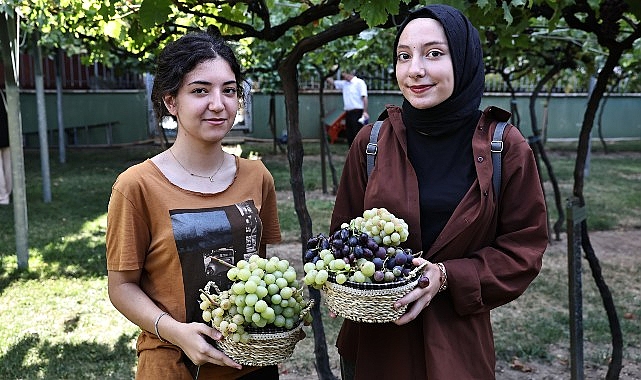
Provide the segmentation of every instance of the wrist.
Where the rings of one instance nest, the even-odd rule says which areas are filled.
[[[439,293],[446,290],[448,286],[447,276],[447,272],[445,267],[443,263],[436,263],[439,269],[440,273],[440,279],[439,277],[440,286],[438,291]]]
[[[159,331],[159,327],[158,326],[161,319],[162,318],[170,313],[165,312],[161,312],[156,318],[154,322],[154,331],[157,337],[160,341],[164,343],[169,343],[160,335]]]

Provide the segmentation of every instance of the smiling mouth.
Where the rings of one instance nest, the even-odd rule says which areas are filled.
[[[423,92],[428,90],[435,86],[436,85],[416,85],[412,86],[409,86],[410,90],[414,92]]]

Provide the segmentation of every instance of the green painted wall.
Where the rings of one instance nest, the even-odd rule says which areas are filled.
[[[621,96],[613,96],[607,99],[602,120],[604,138],[641,138],[641,94]],[[586,95],[561,95],[551,97],[547,112],[548,122],[547,137],[555,139],[578,138],[587,102]],[[299,94],[299,113],[300,127],[303,138],[318,138],[320,134],[319,98],[317,94]],[[252,102],[254,119],[252,136],[258,138],[272,138],[269,126],[269,96],[255,92]],[[369,92],[369,113],[371,118],[375,119],[387,104],[402,104],[400,93],[385,93]],[[525,136],[532,135],[529,113],[529,97],[517,97],[517,106],[520,117],[519,126]],[[325,113],[333,117],[342,111],[342,98],[340,93],[331,92],[324,95]],[[279,137],[286,129],[285,108],[283,95],[276,95],[276,130]],[[510,110],[510,99],[506,96],[486,95],[482,101],[481,108],[492,105]],[[539,125],[542,126],[546,100],[540,98],[537,102],[537,116]],[[593,129],[593,137],[598,137],[596,123]]]
[[[98,92],[72,91],[63,93],[62,101],[63,109],[63,123],[66,129],[110,122],[118,122],[112,128],[112,144],[127,143],[149,139],[147,119],[147,104],[145,90],[123,90],[125,91]],[[20,95],[23,130],[26,146],[38,146],[38,121],[35,92],[24,92]],[[49,142],[57,146],[57,133],[58,125],[56,109],[56,92],[47,92],[45,96],[47,120],[47,127],[51,132]],[[78,129],[78,144],[106,144],[106,133],[104,128],[91,128],[88,136],[85,136],[84,129]]]
[[[145,89],[130,91],[100,92],[73,91],[63,93],[64,123],[66,128],[78,127],[115,121],[112,143],[117,144],[148,140],[151,136],[148,120],[147,103]],[[603,116],[603,133],[605,138],[632,138],[641,139],[641,94],[620,96],[613,96],[607,99]],[[580,130],[587,99],[586,95],[558,95],[551,98],[547,112],[548,122],[547,139],[576,139]],[[318,93],[299,93],[299,118],[302,137],[306,139],[319,139],[321,124],[330,124],[342,111],[342,97],[339,92],[331,91],[324,95],[325,118],[319,114],[320,103]],[[249,132],[233,131],[234,135],[265,139],[272,139],[269,123],[269,95],[254,92],[251,104],[253,126]],[[24,91],[21,95],[22,120],[26,147],[38,146],[36,101],[34,92]],[[375,119],[387,104],[402,104],[400,93],[380,92],[369,92],[369,112],[371,119]],[[50,145],[57,145],[56,93],[46,92],[46,105],[48,129],[54,131],[50,136]],[[519,127],[525,136],[532,135],[529,114],[529,99],[525,96],[516,98],[520,117]],[[85,136],[83,130],[78,130],[78,144],[106,144],[105,130],[101,128],[90,129],[89,135]],[[284,97],[279,93],[276,97],[276,134],[279,138],[286,130]],[[481,108],[492,104],[509,110],[510,99],[506,96],[487,95],[482,101]],[[543,123],[546,99],[538,99],[537,106],[539,126]],[[593,130],[593,138],[598,137],[596,124]]]

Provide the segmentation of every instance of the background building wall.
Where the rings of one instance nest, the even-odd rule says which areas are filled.
[[[89,128],[87,136],[85,126],[112,123],[112,144],[125,144],[146,141],[155,137],[148,126],[149,113],[146,90],[68,90],[63,93],[63,113],[65,129],[74,129],[78,135],[76,143],[80,145],[106,145],[106,132],[104,127]],[[549,102],[544,98],[539,98],[536,105],[538,122],[541,127],[547,111],[548,127],[544,136],[548,139],[578,139],[588,97],[584,94],[572,95],[559,94],[551,96]],[[606,99],[602,120],[603,137],[607,139],[641,139],[641,94],[614,95]],[[325,116],[320,115],[320,100],[317,92],[304,92],[299,95],[299,125],[303,139],[318,139],[321,134],[321,126],[330,124],[342,113],[342,97],[340,93],[331,91],[324,94]],[[272,139],[269,105],[270,95],[253,92],[249,110],[250,114],[242,125],[231,133],[234,137],[249,137],[259,139]],[[26,147],[38,146],[36,100],[34,91],[24,89],[21,95],[22,121]],[[370,121],[374,121],[384,109],[386,104],[402,104],[400,93],[372,91],[369,95],[369,107]],[[48,128],[51,132],[50,145],[57,146],[57,132],[56,97],[55,92],[48,91],[45,96]],[[527,95],[517,96],[516,104],[520,118],[519,126],[524,136],[532,136],[529,112],[529,99]],[[275,128],[276,138],[281,138],[286,132],[285,106],[282,94],[275,94]],[[482,101],[481,108],[493,105],[509,110],[511,102],[510,97],[505,95],[487,94]],[[597,137],[599,110],[593,131],[593,139]],[[71,136],[72,130],[66,133]]]

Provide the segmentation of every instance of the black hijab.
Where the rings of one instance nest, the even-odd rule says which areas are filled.
[[[416,109],[405,99],[403,103],[403,117],[406,127],[416,129],[424,133],[435,135],[458,129],[473,122],[474,126],[480,115],[479,108],[484,89],[484,68],[481,44],[478,31],[460,11],[450,6],[437,4],[423,7],[411,13],[400,26],[396,35],[393,52],[394,56],[394,68],[396,68],[396,53],[400,35],[410,21],[419,18],[431,18],[440,22],[444,29],[448,42],[453,65],[454,77],[454,89],[452,95],[443,102],[429,109]]]
[[[400,34],[411,20],[418,18],[433,18],[443,25],[448,42],[453,65],[454,87],[452,95],[440,104],[426,109],[416,109],[405,99],[403,103],[403,121],[406,127],[407,139],[407,155],[417,175],[419,188],[420,225],[423,251],[427,252],[450,218],[455,209],[476,178],[472,148],[472,137],[481,114],[479,107],[484,88],[484,70],[480,40],[477,31],[460,11],[446,5],[429,5],[410,14],[399,28],[394,46],[395,57]]]

